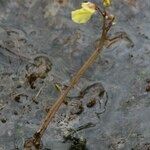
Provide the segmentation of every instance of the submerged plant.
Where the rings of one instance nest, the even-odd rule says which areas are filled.
[[[70,82],[66,89],[62,91],[61,92],[59,97],[50,109],[42,123],[39,129],[33,136],[33,137],[27,140],[24,145],[24,150],[36,150],[40,149],[41,143],[41,139],[50,122],[55,115],[61,105],[64,101],[67,95],[70,91],[79,81],[79,80],[86,71],[95,61],[104,47],[108,47],[119,40],[123,38],[124,38],[130,42],[128,37],[125,32],[121,32],[113,37],[109,37],[108,33],[114,23],[115,17],[115,16],[111,14],[107,11],[107,7],[110,6],[111,2],[110,0],[103,0],[103,6],[101,7],[98,5],[94,3],[89,2],[83,3],[81,4],[81,8],[71,12],[71,16],[73,21],[80,24],[85,23],[89,21],[93,14],[97,13],[103,18],[102,25],[102,30],[101,35],[96,45],[96,49],[92,52],[91,56],[87,59],[83,65],[72,78],[70,81]]]

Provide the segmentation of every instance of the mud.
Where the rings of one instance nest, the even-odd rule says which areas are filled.
[[[52,105],[60,94],[54,85],[57,83],[66,87],[70,79],[94,50],[96,41],[99,37],[100,27],[99,29],[100,21],[96,14],[86,25],[78,25],[72,22],[70,16],[70,12],[80,6],[81,0],[72,1],[70,0],[59,1],[49,0],[1,0],[0,3],[0,150],[22,150],[25,140],[33,135],[38,128],[47,111]],[[78,85],[68,94],[67,103],[63,104],[48,128],[42,140],[43,146],[42,150],[67,150],[71,148],[76,148],[92,150],[148,150],[150,147],[150,83],[150,32],[149,28],[150,24],[150,16],[149,9],[150,5],[149,0],[113,0],[112,6],[109,10],[116,16],[116,25],[111,29],[111,34],[118,32],[125,32],[132,41],[132,45],[128,45],[127,41],[121,41],[104,50],[95,63],[86,73],[81,79]],[[64,143],[64,136],[68,129],[78,130],[71,135],[73,140],[68,140]],[[93,124],[89,127],[86,127],[87,124]],[[80,130],[76,129],[85,126]],[[100,2],[97,0],[93,2]]]

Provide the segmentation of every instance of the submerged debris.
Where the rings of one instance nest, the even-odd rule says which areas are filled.
[[[150,85],[149,83],[146,87],[146,91],[149,92],[150,92]]]
[[[79,135],[74,135],[74,131],[76,130],[71,130],[67,132],[66,132],[64,136],[65,141],[69,140],[70,142],[71,140],[71,145],[69,149],[70,150],[86,150],[86,139],[82,137],[77,136]]]
[[[88,103],[85,105],[90,108],[91,107],[93,107],[96,103],[96,99],[90,99]]]
[[[12,96],[13,100],[19,103],[22,102],[20,100],[22,96],[27,98],[28,96],[26,94],[22,93],[12,93]]]
[[[64,137],[63,135],[64,141],[64,142],[69,141],[71,141],[71,145],[69,149],[70,150],[84,150],[88,149],[86,147],[86,139],[80,136],[79,137],[79,133],[78,135],[77,132],[82,130],[85,129],[92,127],[93,127],[96,125],[90,122],[89,123],[82,125],[75,129],[68,129],[68,130],[64,132]]]
[[[35,82],[38,78],[43,79],[47,76],[48,73],[51,69],[52,68],[52,64],[48,57],[44,56],[39,56],[34,59],[34,64],[31,64],[27,66],[26,65],[26,69],[28,73],[26,76],[27,80],[33,90],[35,88],[34,84]]]
[[[146,88],[146,92],[150,92],[150,79],[147,79],[146,81],[147,83]]]
[[[71,150],[86,150],[86,139],[82,138],[74,138],[70,148],[68,149]]]
[[[100,83],[95,83],[93,84],[88,86],[83,90],[79,93],[79,95],[82,99],[84,96],[84,95],[88,93],[89,95],[90,92],[97,93],[98,93],[99,96],[102,96],[104,94],[105,90],[102,84]]]
[[[35,138],[30,138],[27,140],[26,141],[24,145],[24,150],[42,150],[42,146],[43,147],[41,140],[40,142],[35,142],[35,139],[38,137],[33,137]]]
[[[133,148],[130,150],[150,150],[150,143],[142,143],[144,144],[139,145],[141,144],[138,144]]]
[[[71,109],[70,107],[70,114],[72,115],[76,115],[74,114],[78,115],[82,113],[84,109],[82,102],[79,100],[75,100],[77,101],[72,101],[70,104]]]
[[[6,123],[7,121],[7,119],[6,118],[2,118],[1,121],[2,123]]]

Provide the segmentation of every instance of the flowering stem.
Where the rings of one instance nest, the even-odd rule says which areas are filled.
[[[34,135],[33,137],[25,142],[24,149],[25,150],[33,150],[32,148],[33,148],[38,150],[40,146],[41,139],[50,122],[53,118],[63,102],[67,95],[70,91],[79,81],[79,80],[82,76],[87,70],[95,61],[96,59],[99,55],[105,45],[105,44],[107,40],[107,27],[106,23],[107,23],[106,17],[106,13],[104,13],[97,7],[98,12],[102,15],[103,19],[103,24],[101,36],[98,44],[95,50],[79,70],[73,77],[70,82],[70,83],[63,93],[62,91],[59,97],[50,109],[45,118],[42,122],[42,123],[39,129]]]

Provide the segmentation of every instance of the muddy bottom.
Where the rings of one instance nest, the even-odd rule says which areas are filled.
[[[57,1],[49,0],[1,0],[0,3],[0,150],[23,150],[24,141],[33,136],[50,108],[56,100],[60,94],[60,89],[68,85],[70,79],[94,50],[96,41],[99,37],[99,18],[95,15],[86,25],[78,25],[71,21],[70,12],[75,9],[79,8],[81,0],[72,1],[70,0]],[[133,42],[132,46],[125,41],[121,41],[107,49],[104,49],[101,55],[92,67],[86,73],[81,79],[79,83],[70,93],[46,131],[42,139],[43,150],[82,150],[86,149],[91,150],[150,150],[150,45],[150,32],[149,27],[150,25],[149,0],[113,0],[113,4],[109,11],[116,16],[116,24],[112,29],[111,33],[120,32],[125,32]],[[98,3],[100,1],[94,0]]]

